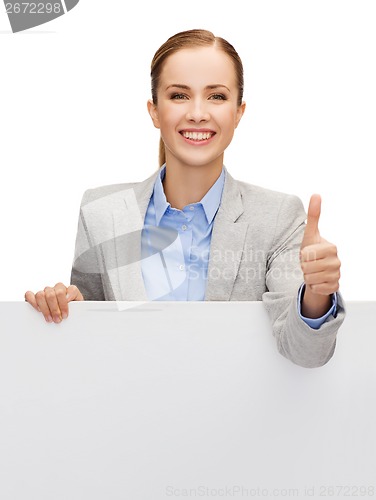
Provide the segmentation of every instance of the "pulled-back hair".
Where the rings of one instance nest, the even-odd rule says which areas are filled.
[[[240,106],[242,102],[244,85],[243,68],[242,62],[234,47],[227,41],[223,38],[214,36],[212,32],[201,29],[194,29],[177,33],[168,39],[157,51],[152,59],[151,68],[151,90],[153,103],[157,106],[157,94],[160,78],[164,63],[169,56],[183,49],[210,46],[214,46],[228,55],[233,60],[238,88],[238,105]],[[159,151],[159,163],[161,167],[165,162],[165,147],[162,138],[160,138]]]

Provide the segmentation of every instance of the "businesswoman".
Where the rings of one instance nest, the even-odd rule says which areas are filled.
[[[243,69],[241,59],[231,44],[205,30],[190,30],[173,35],[156,52],[151,65],[151,99],[146,103],[154,126],[160,130],[159,169],[143,182],[104,186],[86,191],[82,199],[70,286],[60,283],[35,293],[27,291],[24,298],[50,322],[57,323],[68,316],[68,303],[77,300],[195,300],[262,300],[270,316],[279,352],[301,366],[320,366],[330,359],[334,351],[337,332],[345,316],[344,303],[339,292],[340,264],[335,246],[324,239],[319,232],[320,195],[312,195],[307,215],[299,198],[235,180],[224,165],[224,154],[243,115],[246,106],[243,100]]]

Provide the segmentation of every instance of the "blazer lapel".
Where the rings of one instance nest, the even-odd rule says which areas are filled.
[[[141,233],[146,212],[153,190],[155,181],[160,169],[147,179],[131,188],[124,190],[111,210],[113,225],[113,248],[106,254],[112,256],[111,260],[115,259],[107,269],[115,300],[132,301],[148,301],[142,275],[141,262]],[[226,170],[226,175],[221,203],[214,221],[210,250],[210,255],[208,269],[208,276],[205,300],[228,301],[238,272],[246,235],[248,224],[236,221],[243,212],[243,204],[237,182]]]
[[[112,208],[113,232],[114,235],[112,252],[108,252],[116,259],[108,273],[115,300],[124,301],[148,301],[142,275],[141,262],[141,234],[146,212],[153,190],[155,180],[159,170],[144,181],[131,188],[124,190],[123,195],[115,208]]]
[[[248,223],[237,222],[237,220],[244,210],[240,192],[236,180],[230,175],[226,168],[226,177],[220,206],[215,218],[213,228],[210,251],[207,286],[206,290],[205,301],[229,301],[234,283],[238,272],[248,226]]]

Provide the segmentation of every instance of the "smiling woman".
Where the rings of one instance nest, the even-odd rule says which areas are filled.
[[[169,77],[173,78],[183,72],[183,76],[188,76],[188,82],[193,62],[195,70],[194,78],[198,84],[200,74],[206,74],[212,83],[205,85],[205,90],[210,96],[211,100],[226,100],[230,98],[237,103],[237,107],[241,108],[241,114],[243,114],[245,106],[243,102],[244,83],[243,68],[242,62],[237,52],[231,44],[223,38],[214,36],[211,32],[204,30],[192,30],[176,34],[164,43],[156,52],[151,64],[151,78],[152,104],[157,105],[161,88],[161,78],[167,79],[164,93],[171,91],[170,99],[185,99],[189,97],[182,91],[192,91],[188,84],[174,80],[167,83]],[[160,151],[159,162],[161,166],[165,163],[165,144],[161,137],[160,144]],[[197,48],[206,49],[206,54],[200,61],[196,60]],[[218,59],[226,59],[225,64],[215,65]],[[228,65],[232,66],[232,70],[227,73]],[[184,53],[181,58],[180,51],[184,49]],[[176,56],[171,64],[172,56]],[[219,79],[215,80],[217,75]]]
[[[246,106],[243,100],[243,68],[240,57],[230,43],[204,30],[190,30],[172,36],[157,50],[151,65],[151,99],[146,103],[153,123],[160,132],[159,169],[143,182],[104,186],[86,191],[82,200],[70,287],[60,283],[35,293],[27,291],[24,298],[49,321],[59,322],[68,316],[68,303],[73,300],[92,300],[141,301],[145,300],[186,301],[227,301],[262,300],[270,316],[279,351],[293,362],[307,367],[320,366],[330,359],[334,351],[337,333],[345,314],[343,299],[339,292],[340,263],[335,246],[321,237],[318,227],[321,203],[319,195],[312,196],[307,215],[299,198],[235,180],[224,165],[224,154],[244,113]]]
[[[199,201],[219,177],[222,169],[224,152],[232,140],[234,132],[245,110],[245,102],[238,103],[241,84],[237,81],[235,67],[230,57],[215,42],[211,45],[180,49],[174,52],[167,50],[168,55],[158,67],[158,75],[154,76],[155,69],[152,65],[152,85],[157,83],[157,88],[152,88],[153,100],[148,101],[148,108],[154,124],[161,131],[160,164],[167,164],[164,186],[166,197],[177,208],[182,208],[192,201]],[[174,165],[170,173],[169,165]]]

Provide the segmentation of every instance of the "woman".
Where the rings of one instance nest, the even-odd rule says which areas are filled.
[[[340,263],[336,247],[321,237],[318,226],[321,200],[317,194],[312,196],[306,218],[302,203],[297,197],[261,188],[233,179],[223,164],[224,154],[244,113],[242,63],[235,49],[226,41],[205,30],[190,30],[173,35],[156,52],[151,65],[152,99],[148,101],[148,110],[155,127],[160,130],[160,169],[143,182],[106,186],[86,191],[82,201],[70,287],[60,283],[37,293],[26,292],[25,299],[50,322],[59,322],[68,316],[68,303],[77,300],[262,300],[270,315],[279,352],[301,366],[320,366],[329,360],[334,351],[337,331],[344,318],[344,305],[339,292]]]

